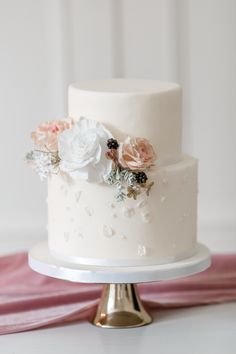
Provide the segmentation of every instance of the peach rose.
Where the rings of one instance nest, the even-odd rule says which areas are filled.
[[[63,131],[72,127],[73,123],[72,119],[66,119],[62,120],[56,120],[45,122],[39,125],[35,132],[31,133],[31,138],[35,144],[47,149],[50,151],[57,151],[58,149],[58,135],[63,132]]]
[[[127,137],[124,142],[120,144],[119,151],[118,150],[119,158],[119,162],[123,168],[127,168],[131,170],[143,170],[153,165],[156,159],[156,155],[152,146],[147,139],[143,138]]]

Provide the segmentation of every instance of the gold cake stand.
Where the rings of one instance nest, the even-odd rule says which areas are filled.
[[[141,326],[146,325],[152,322],[152,319],[143,306],[138,293],[137,288],[135,284],[106,284],[104,287],[96,315],[92,321],[96,326],[107,328],[122,328],[137,327]]]
[[[38,244],[29,251],[29,265],[35,271],[42,274],[56,278],[75,282],[98,283],[105,283],[96,314],[91,322],[98,327],[107,328],[130,328],[143,326],[151,323],[152,319],[145,309],[140,299],[137,288],[135,284],[145,282],[161,281],[185,277],[202,271],[209,267],[211,260],[209,250],[204,245],[198,244],[194,255],[184,260],[169,264],[145,266],[114,267],[102,266],[94,266],[82,265],[61,261],[52,256],[48,248],[47,241]]]

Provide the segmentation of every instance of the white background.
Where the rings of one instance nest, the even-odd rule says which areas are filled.
[[[20,245],[20,236],[34,241],[39,237],[46,237],[46,184],[41,183],[38,177],[24,163],[24,155],[30,147],[29,134],[41,121],[65,117],[67,110],[67,88],[69,83],[81,79],[88,79],[118,77],[146,78],[176,81],[183,86],[183,150],[199,158],[199,238],[217,251],[225,251],[236,250],[236,0],[27,0],[0,0],[0,230],[1,236],[0,243],[10,239],[16,246],[16,250]]]

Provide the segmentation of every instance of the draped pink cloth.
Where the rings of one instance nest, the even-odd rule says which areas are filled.
[[[30,330],[47,326],[58,325],[69,322],[87,319],[94,310],[102,289],[101,285],[91,284],[74,283],[51,278],[36,273],[28,267],[27,253],[18,253],[13,255],[5,256],[0,258],[0,334],[4,334]],[[226,255],[213,255],[211,268],[201,273],[183,279],[154,283],[139,284],[141,297],[147,306],[154,308],[167,308],[193,306],[206,304],[227,302],[236,300],[236,254]]]

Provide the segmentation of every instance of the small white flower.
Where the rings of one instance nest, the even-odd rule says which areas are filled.
[[[57,154],[58,153],[36,150],[34,150],[27,154],[26,159],[27,161],[33,168],[39,176],[41,180],[47,179],[51,174],[55,174],[58,173],[58,168],[59,160]]]
[[[127,206],[123,207],[122,211],[124,216],[130,218],[133,216],[134,216],[135,212],[135,209]]]
[[[107,148],[107,139],[112,138],[112,134],[100,123],[96,121],[83,118],[82,118],[70,129],[68,129],[61,133],[58,138],[59,156],[61,160],[60,165],[61,170],[68,173],[73,179],[84,180],[91,182],[102,182],[111,170],[112,166],[112,161],[107,159],[105,155]]]
[[[140,244],[138,246],[138,255],[142,257],[146,256],[147,252],[147,250],[145,246]]]

